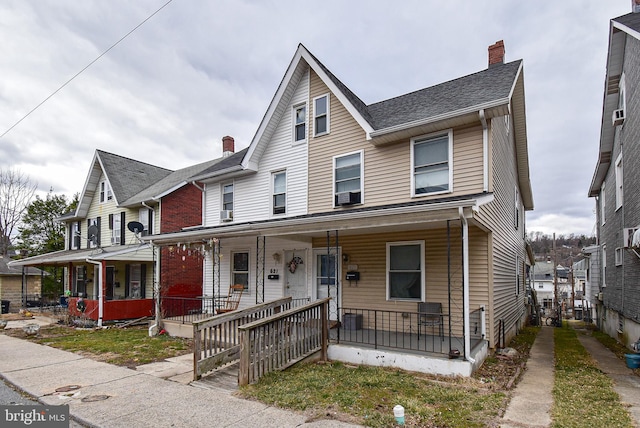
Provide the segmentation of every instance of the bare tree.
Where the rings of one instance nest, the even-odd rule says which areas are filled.
[[[25,175],[20,171],[11,169],[5,170],[0,169],[0,255],[7,256],[11,243],[11,237],[22,217],[36,190],[37,185],[31,183],[29,177]]]

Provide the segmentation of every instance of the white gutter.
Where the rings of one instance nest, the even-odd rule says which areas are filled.
[[[414,127],[426,125],[447,119],[450,119],[467,114],[474,113],[480,110],[484,110],[501,106],[509,103],[510,98],[505,98],[473,106],[431,117],[417,120],[386,128],[374,131],[370,133],[372,138],[392,133],[409,129]]]
[[[99,286],[98,303],[99,312],[98,317],[98,327],[102,327],[103,314],[104,310],[103,305],[104,305],[103,286],[102,279],[103,275],[102,268],[102,262],[97,262],[88,258],[84,260],[88,263],[93,264],[98,266],[98,282]]]
[[[482,134],[483,138],[483,191],[486,192],[488,191],[488,179],[489,175],[488,156],[488,128],[484,109],[479,110],[479,115],[483,130]]]
[[[473,364],[475,361],[470,355],[471,348],[470,343],[470,324],[469,297],[469,251],[468,236],[469,236],[467,219],[465,217],[463,208],[459,206],[459,214],[462,226],[462,230],[463,234],[462,238],[463,242],[463,295],[464,339],[464,351],[465,359]]]
[[[200,190],[200,191],[204,193],[205,189],[202,187],[198,185],[196,181],[191,181],[190,184],[191,184]]]

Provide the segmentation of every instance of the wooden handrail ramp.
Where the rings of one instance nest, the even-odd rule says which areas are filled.
[[[238,379],[239,385],[245,385],[256,382],[263,376],[271,371],[283,370],[312,355],[319,352],[319,359],[326,361],[327,357],[328,335],[328,307],[330,298],[325,298],[258,320],[238,326],[240,349],[239,375]]]
[[[243,325],[265,318],[286,310],[291,307],[292,297],[288,297],[256,305],[251,307],[193,322],[194,356],[194,380],[199,380],[203,374],[235,360],[239,360],[240,345],[238,329]]]

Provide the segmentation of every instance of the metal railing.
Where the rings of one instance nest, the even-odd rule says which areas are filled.
[[[350,308],[341,308],[342,318],[337,342],[370,346],[376,349],[384,348],[408,350],[425,353],[448,354],[451,349],[463,349],[462,338],[452,334],[449,330],[449,314],[428,314],[422,313]],[[439,322],[426,321],[425,315],[433,315]]]
[[[215,310],[219,307],[220,302],[218,297],[210,296],[182,297],[176,296],[163,296],[161,299],[161,311],[163,318],[180,322],[183,324],[187,324],[215,315]]]
[[[328,332],[328,309],[330,298],[326,298],[276,314],[268,318],[249,323],[238,327],[240,344],[240,357],[238,381],[240,386],[256,382],[263,376],[270,372],[283,370],[318,352],[321,360],[327,360]]]

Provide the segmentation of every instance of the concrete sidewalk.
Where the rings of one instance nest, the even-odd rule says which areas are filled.
[[[554,348],[553,327],[542,327],[536,338],[530,351],[530,355],[526,365],[526,370],[521,380],[513,392],[511,400],[500,423],[501,428],[549,427],[551,423],[550,413],[553,402],[552,390],[554,381]]]
[[[11,384],[33,396],[40,402],[47,405],[69,404],[71,416],[82,424],[93,427],[125,428],[134,427],[350,427],[357,426],[333,420],[319,420],[308,422],[305,415],[276,408],[254,401],[245,400],[217,391],[202,389],[167,380],[142,372],[91,360],[75,354],[0,334],[0,375]]]
[[[600,370],[611,378],[614,383],[614,389],[619,395],[624,407],[628,410],[636,427],[640,427],[640,377],[633,374],[633,371],[626,366],[626,362],[621,360],[612,352],[589,334],[582,334],[578,331],[578,338],[581,343],[597,363]]]

